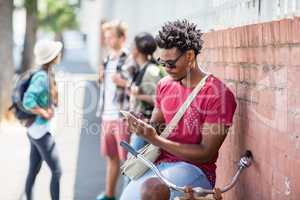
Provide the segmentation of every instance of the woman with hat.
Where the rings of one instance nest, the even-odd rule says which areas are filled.
[[[40,170],[42,161],[46,162],[51,171],[52,175],[50,187],[51,196],[52,200],[59,200],[61,169],[56,145],[50,129],[50,122],[54,114],[54,107],[57,106],[58,100],[58,93],[53,71],[54,66],[58,64],[60,61],[62,46],[61,42],[48,41],[44,41],[38,41],[34,48],[34,52],[36,63],[40,68],[32,77],[28,88],[24,95],[23,102],[25,109],[30,111],[36,115],[35,121],[28,127],[27,133],[30,143],[30,156],[29,169],[26,181],[25,189],[26,199],[31,200],[32,198],[32,190],[36,177]]]

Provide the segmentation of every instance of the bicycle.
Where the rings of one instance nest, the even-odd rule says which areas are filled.
[[[242,171],[247,168],[251,166],[253,156],[252,155],[251,151],[247,150],[244,155],[245,156],[242,156],[238,164],[238,169],[234,176],[233,177],[230,183],[224,187],[220,189],[205,189],[200,187],[196,187],[192,188],[184,186],[185,187],[180,187],[174,184],[168,180],[163,176],[155,165],[144,157],[142,154],[140,154],[127,143],[123,141],[119,144],[124,148],[131,154],[136,157],[140,160],[153,171],[162,182],[170,189],[178,191],[184,194],[184,196],[182,197],[176,197],[175,200],[215,200],[217,195],[220,199],[221,197],[222,199],[221,194],[226,192],[233,188],[237,181]]]

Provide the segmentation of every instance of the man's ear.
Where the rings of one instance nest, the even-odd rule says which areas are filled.
[[[189,62],[193,62],[195,58],[195,55],[194,50],[188,50],[186,53],[186,57]]]

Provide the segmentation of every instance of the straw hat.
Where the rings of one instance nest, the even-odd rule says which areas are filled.
[[[46,64],[50,62],[57,56],[58,56],[62,49],[62,44],[61,42],[46,40],[42,40],[37,42],[34,48],[35,61],[37,65],[41,65]]]

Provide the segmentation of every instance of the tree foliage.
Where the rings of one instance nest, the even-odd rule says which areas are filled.
[[[44,31],[48,31],[56,33],[61,33],[66,30],[69,29],[75,29],[79,26],[78,25],[76,18],[76,8],[73,6],[69,4],[67,0],[44,0],[45,4],[40,10],[39,13],[39,24]]]

